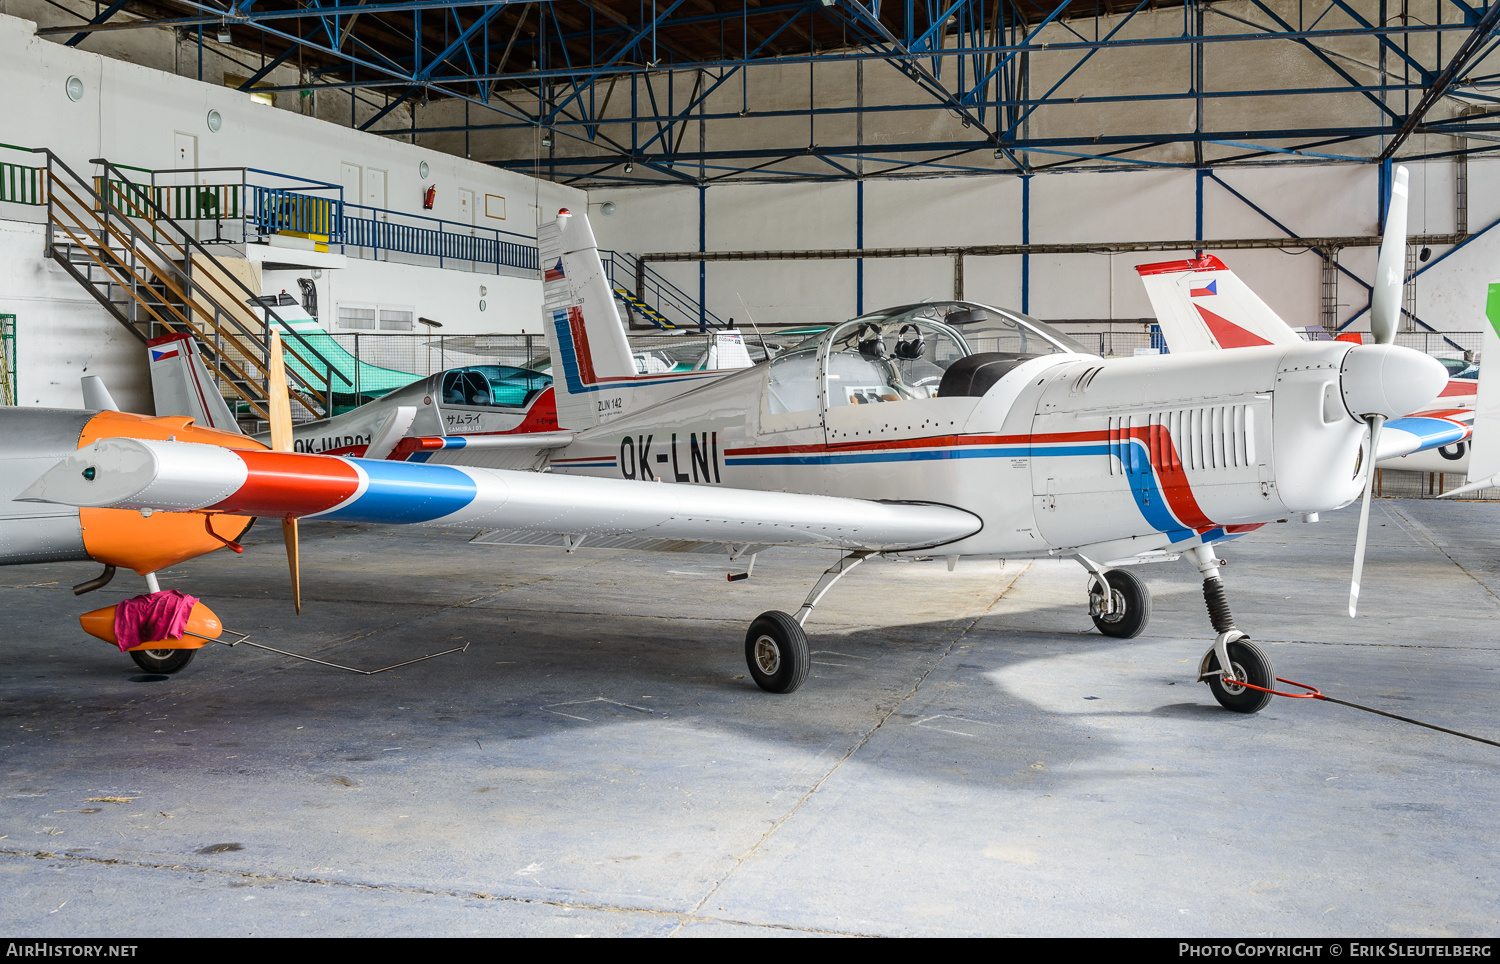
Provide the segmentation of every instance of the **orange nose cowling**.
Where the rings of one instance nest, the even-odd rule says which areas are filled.
[[[148,642],[131,648],[132,650],[151,649],[194,649],[203,647],[205,640],[186,634],[190,633],[216,640],[222,634],[222,625],[217,615],[201,602],[194,604],[189,616],[185,634],[182,638]],[[88,634],[117,646],[119,642],[114,631],[115,605],[85,613],[79,617],[81,627]]]
[[[223,543],[205,530],[204,514],[156,512],[147,517],[134,510],[81,508],[80,516],[86,552],[97,561],[145,574],[155,572],[222,547]],[[189,417],[173,416],[154,418],[128,413],[103,411],[88,422],[79,440],[80,449],[102,438],[118,437],[203,443],[231,448],[265,450],[267,446],[247,436],[196,426]],[[245,516],[219,515],[212,519],[214,532],[228,540],[238,540],[254,520]]]

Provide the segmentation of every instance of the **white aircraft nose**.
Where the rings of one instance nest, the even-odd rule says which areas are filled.
[[[1446,386],[1448,377],[1446,368],[1434,358],[1411,349],[1393,345],[1360,345],[1346,353],[1341,372],[1341,387],[1346,407],[1359,418],[1376,413],[1392,419],[1407,415],[1432,402]]]

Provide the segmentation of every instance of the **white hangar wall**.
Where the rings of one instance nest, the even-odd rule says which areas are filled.
[[[533,238],[539,212],[584,204],[584,192],[251,101],[248,94],[39,39],[31,21],[0,17],[0,143],[50,148],[81,176],[90,176],[96,156],[147,169],[173,169],[179,133],[196,137],[196,167],[250,167],[339,184],[344,163],[386,173],[386,207],[399,212],[458,220],[458,187],[506,197],[506,219],[494,225]],[[79,374],[101,374],[123,407],[139,411],[152,410],[144,347],[43,253],[42,208],[0,203],[0,312],[17,315],[18,401],[27,405],[74,407],[80,404]],[[320,315],[329,322],[341,301],[405,305],[444,323],[444,334],[536,331],[540,309],[540,280],[350,258],[347,267],[323,271],[319,284]],[[295,290],[295,277],[306,272],[267,272],[266,288]],[[42,163],[36,156],[3,149],[0,160],[33,165]],[[84,96],[75,104],[64,92],[70,75],[84,81]],[[437,206],[423,212],[420,195],[429,185],[437,185]],[[212,108],[224,118],[220,131],[209,131],[206,118]],[[480,285],[487,287],[486,310],[479,311]]]
[[[853,260],[707,262],[704,267],[709,310],[742,321],[745,306],[759,323],[823,323],[892,304],[954,296],[952,258],[865,259],[861,286]],[[1031,243],[1095,243],[1185,240],[1195,238],[1197,175],[1193,170],[1035,174],[1028,185]],[[1023,183],[1019,177],[868,178],[863,185],[863,244],[865,248],[1005,244],[1022,242]],[[713,185],[703,191],[704,251],[740,251],[854,248],[860,231],[860,187],[851,181],[822,183]],[[1304,164],[1218,169],[1215,175],[1301,237],[1372,235],[1378,226],[1378,168],[1371,164]],[[1045,320],[1137,320],[1153,316],[1134,266],[1193,255],[1187,251],[1031,255],[1024,295],[1030,313]],[[601,246],[637,253],[699,251],[699,188],[689,187],[601,188],[590,193],[590,212]],[[1426,271],[1416,281],[1416,315],[1438,330],[1476,330],[1482,325],[1485,284],[1500,277],[1500,228],[1495,228]],[[1228,250],[1216,253],[1294,327],[1322,323],[1322,258],[1290,242],[1287,248]],[[1444,235],[1455,230],[1454,163],[1443,160],[1411,164],[1410,232]],[[1284,232],[1211,178],[1204,181],[1203,238],[1212,239],[1284,238]],[[1018,309],[1023,303],[1022,257],[967,257],[964,268],[965,297]],[[1476,234],[1500,219],[1500,157],[1470,160],[1468,224]],[[1341,275],[1338,289],[1340,323],[1363,311],[1369,298],[1356,281]],[[1339,264],[1367,283],[1374,271],[1375,248],[1344,248]],[[657,263],[652,266],[691,294],[698,292],[698,263]],[[601,216],[604,202],[616,204],[614,216]],[[1363,316],[1351,327],[1368,329]],[[1436,246],[1434,259],[1450,249]]]

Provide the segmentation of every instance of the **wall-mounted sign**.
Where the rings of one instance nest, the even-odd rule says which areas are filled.
[[[506,218],[506,199],[502,196],[490,194],[485,194],[485,216],[489,218],[502,220]]]

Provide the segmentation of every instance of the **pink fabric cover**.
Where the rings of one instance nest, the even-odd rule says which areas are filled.
[[[114,631],[121,651],[125,651],[146,642],[169,639],[180,639],[186,628],[193,606],[199,602],[197,598],[174,589],[134,597],[117,604],[114,619]]]

